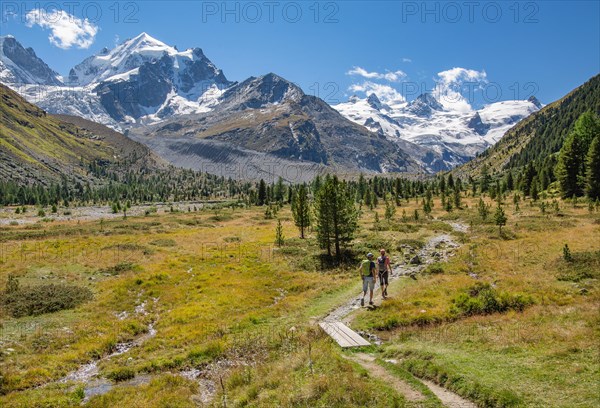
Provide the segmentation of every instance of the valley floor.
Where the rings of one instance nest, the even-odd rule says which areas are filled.
[[[285,244],[280,248],[274,245],[276,219],[265,219],[264,209],[200,208],[185,204],[152,210],[133,208],[129,218],[34,221],[35,208],[22,215],[3,209],[12,222],[0,227],[0,285],[4,288],[10,275],[17,277],[21,289],[50,285],[89,288],[94,298],[71,310],[17,318],[2,309],[0,335],[0,405],[10,407],[52,406],[135,407],[237,406],[290,407],[442,407],[466,401],[482,407],[595,407],[600,396],[599,318],[600,215],[584,206],[559,201],[558,208],[540,210],[539,203],[522,202],[520,210],[507,203],[508,224],[500,234],[491,221],[483,222],[475,211],[478,198],[464,197],[462,209],[445,212],[437,199],[431,219],[413,219],[412,214],[422,206],[419,201],[402,202],[393,221],[374,226],[374,212],[363,207],[360,228],[352,247],[356,255],[386,247],[403,277],[393,280],[388,301],[377,300],[375,309],[357,307],[358,285],[355,266],[333,267],[322,261],[312,232],[307,240],[299,240],[287,206],[276,215],[284,225]],[[341,350],[319,329],[317,322],[342,305],[348,305],[342,318],[376,345],[358,350]],[[565,243],[570,248],[570,258],[562,256]],[[444,235],[451,239],[431,240]],[[383,208],[377,209],[383,221]]]

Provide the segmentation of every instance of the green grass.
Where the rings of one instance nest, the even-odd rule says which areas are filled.
[[[444,406],[431,390],[422,382],[415,377],[412,373],[400,365],[384,361],[383,359],[377,359],[377,363],[384,367],[389,372],[396,376],[410,385],[414,389],[424,395],[426,399],[420,403],[420,406],[435,408]]]
[[[357,327],[376,331],[379,336],[387,340],[383,356],[399,360],[400,367],[419,377],[428,378],[483,406],[568,407],[595,407],[600,396],[597,390],[600,383],[600,361],[597,351],[597,340],[600,336],[600,318],[597,313],[600,296],[597,273],[597,243],[600,239],[596,214],[561,203],[561,215],[552,214],[540,215],[538,207],[522,204],[519,212],[508,211],[509,221],[505,231],[512,239],[498,239],[498,229],[477,217],[473,200],[464,200],[470,205],[468,210],[454,211],[473,228],[458,253],[442,266],[429,266],[417,281],[402,280],[389,291],[393,298],[371,313],[359,312],[354,322]],[[475,313],[451,313],[466,303],[462,301],[472,301],[480,306]],[[494,289],[484,296],[472,290],[475,284]],[[572,261],[563,260],[563,247],[566,243],[572,250]],[[498,308],[505,302],[518,307]]]
[[[118,342],[132,341],[146,333],[149,322],[153,322],[158,334],[128,352],[99,362],[100,374],[119,382],[130,378],[134,373],[160,376],[164,372],[194,367],[249,352],[239,339],[264,336],[265,331],[296,326],[300,332],[305,330],[307,316],[322,314],[344,295],[354,281],[346,270],[305,271],[295,266],[299,255],[289,254],[282,256],[273,249],[274,219],[258,226],[247,221],[261,210],[239,210],[219,222],[219,229],[201,222],[186,223],[181,220],[203,220],[212,216],[212,211],[188,214],[159,214],[151,223],[132,217],[127,220],[72,222],[62,222],[52,226],[40,226],[33,230],[16,226],[3,230],[8,243],[3,248],[1,287],[9,273],[15,273],[24,284],[35,285],[45,281],[80,284],[94,292],[93,300],[72,310],[18,319],[3,316],[4,347],[15,349],[0,360],[2,373],[0,405],[17,406],[24,400],[43,401],[50,405],[66,397],[65,391],[52,385],[34,390],[37,385],[51,383],[90,360],[101,359],[113,352]],[[120,404],[130,400],[116,387],[110,394],[98,400],[98,404]],[[289,221],[284,226],[286,236],[291,237],[298,233]],[[278,346],[267,344],[258,349],[277,351]],[[168,386],[160,382],[146,387],[149,394],[153,387]],[[186,388],[190,383],[182,382],[176,386]],[[144,312],[135,312],[144,304]],[[69,406],[63,401],[58,406]]]
[[[115,381],[112,390],[87,402],[92,407],[133,406],[193,406],[198,403],[198,384],[172,374],[181,370],[235,362],[226,373],[216,372],[217,395],[213,405],[266,407],[412,406],[356,364],[344,358],[339,348],[314,325],[323,316],[361,291],[353,264],[336,267],[321,264],[314,232],[302,241],[289,218],[289,209],[284,207],[280,212],[287,244],[274,249],[275,220],[264,220],[264,208],[222,210],[217,219],[212,209],[189,213],[160,213],[151,217],[96,221],[41,223],[29,227],[13,225],[1,228],[0,288],[4,288],[8,274],[15,274],[24,286],[52,283],[85,286],[95,298],[73,309],[16,319],[2,311],[0,405],[10,407],[49,406],[81,406],[83,389],[73,385],[53,382],[90,360],[98,360],[99,373]],[[452,218],[473,226],[468,233],[451,232],[447,224],[432,220],[402,222],[399,214],[385,231],[372,230],[373,212],[364,211],[352,250],[355,257],[385,246],[395,263],[406,258],[404,243],[417,250],[435,234],[452,234],[464,244],[447,264],[430,266],[416,279],[397,279],[389,291],[392,298],[374,311],[359,311],[352,315],[352,328],[374,331],[387,342],[383,346],[370,348],[366,352],[398,360],[398,365],[377,362],[427,396],[425,406],[440,406],[436,398],[413,376],[429,378],[484,406],[592,407],[596,401],[600,362],[596,351],[600,322],[597,312],[600,295],[596,274],[598,229],[597,214],[561,203],[562,215],[540,215],[538,208],[523,204],[519,213],[507,206],[509,239],[498,239],[497,228],[478,219],[473,198],[464,198],[465,210],[453,210]],[[485,313],[451,313],[459,295],[470,294],[477,281],[489,286],[495,300],[512,299],[520,293],[535,301],[524,308],[485,309]],[[118,344],[145,337],[146,341],[126,353],[108,358]],[[149,379],[147,383],[132,386],[128,383],[133,375]],[[439,218],[446,214],[436,200],[433,216]],[[562,259],[565,243],[571,248],[572,261]],[[409,216],[419,204],[413,202],[403,206]],[[156,337],[147,336],[150,322],[157,331]],[[383,208],[376,209],[383,221]],[[224,390],[218,376],[223,375]]]

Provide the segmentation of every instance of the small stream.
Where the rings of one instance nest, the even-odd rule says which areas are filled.
[[[156,336],[155,321],[148,324],[146,333],[131,341],[118,343],[112,353],[98,360],[92,361],[81,366],[58,381],[60,383],[76,382],[84,384],[84,403],[94,396],[106,394],[117,386],[135,386],[147,384],[156,376],[149,374],[138,374],[133,378],[117,384],[106,378],[99,376],[99,363],[128,352],[133,348],[140,346],[150,339]],[[430,239],[422,249],[416,250],[412,248],[406,248],[410,253],[410,258],[415,255],[419,258],[419,262],[415,264],[409,261],[395,267],[389,281],[395,280],[401,277],[412,276],[420,272],[430,263],[447,260],[460,245],[455,242],[452,236],[445,234],[440,234]],[[195,368],[177,372],[175,374],[196,382],[200,388],[194,399],[199,403],[204,404],[209,403],[217,392],[217,385],[210,377],[210,373],[224,370],[223,364],[227,365],[227,361],[213,363],[214,367],[206,367],[203,371]],[[351,312],[360,307],[360,297],[354,297],[328,314],[322,321],[341,321],[349,316]],[[136,306],[134,313],[143,316],[147,315],[146,307],[147,301]],[[457,223],[449,223],[455,231],[466,232],[469,226]],[[375,344],[381,344],[381,340],[370,333],[359,333]],[[122,312],[116,316],[122,319],[129,317],[127,312]],[[275,305],[286,293],[280,293],[274,300]],[[154,299],[155,305],[159,299]]]
[[[75,382],[84,384],[85,403],[91,397],[95,395],[101,395],[110,391],[115,385],[112,381],[99,376],[99,370],[98,366],[100,362],[109,360],[114,357],[128,352],[134,347],[140,346],[151,338],[156,336],[157,332],[154,326],[154,321],[148,325],[146,333],[132,341],[118,343],[112,353],[98,360],[94,360],[79,367],[77,370],[70,373],[57,382],[62,383]],[[140,375],[130,380],[120,383],[122,385],[138,385],[148,383],[151,377],[150,375]]]
[[[132,348],[140,346],[150,339],[156,336],[157,332],[155,328],[156,319],[148,324],[146,332],[133,340],[125,342],[120,342],[116,344],[112,353],[100,359],[91,361],[81,366],[76,370],[71,372],[57,382],[62,384],[72,382],[84,384],[84,403],[88,401],[91,396],[104,394],[110,391],[116,385],[106,378],[99,377],[99,364],[112,358],[129,352]],[[139,375],[134,378],[120,383],[120,385],[138,385],[148,383],[151,377],[150,375]],[[135,306],[134,314],[138,316],[148,316],[147,306],[149,301],[144,301]],[[115,314],[120,321],[125,319],[130,315],[125,311]],[[153,305],[156,305],[159,299],[153,297]],[[143,294],[140,291],[138,298]]]

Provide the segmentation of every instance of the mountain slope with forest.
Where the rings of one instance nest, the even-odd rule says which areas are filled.
[[[4,85],[0,85],[0,117],[1,121],[0,142],[0,176],[5,180],[11,180],[25,184],[40,182],[44,184],[57,181],[66,175],[80,182],[94,181],[95,177],[90,173],[89,164],[96,163],[106,167],[112,165],[130,169],[144,167],[151,168],[164,167],[165,163],[150,151],[147,147],[105,127],[83,119],[49,115],[43,110],[29,103],[15,92]]]

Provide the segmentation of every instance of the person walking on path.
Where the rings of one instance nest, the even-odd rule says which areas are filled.
[[[364,306],[365,298],[368,289],[370,292],[370,298],[369,305],[373,305],[373,294],[375,285],[376,277],[376,266],[373,260],[373,254],[368,252],[367,258],[361,262],[359,269],[363,284],[363,296],[361,300],[361,306]]]
[[[383,299],[385,299],[388,297],[387,290],[389,283],[389,276],[392,272],[391,264],[390,263],[390,258],[386,254],[385,249],[380,249],[380,255],[377,259],[378,271],[380,285]]]

